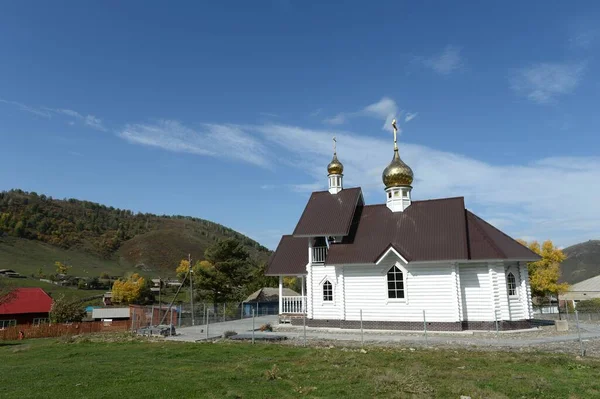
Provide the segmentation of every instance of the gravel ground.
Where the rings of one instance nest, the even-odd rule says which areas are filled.
[[[566,332],[558,332],[553,325],[532,330],[517,332],[502,332],[497,336],[495,332],[456,333],[452,334],[430,333],[426,342],[423,332],[409,333],[385,331],[365,331],[365,349],[371,346],[380,347],[394,347],[408,350],[425,347],[432,348],[503,351],[532,352],[546,352],[567,354],[575,356],[581,355],[580,344],[577,338],[577,331],[572,329]],[[338,347],[361,348],[360,331],[353,330],[307,329],[307,345],[315,347]],[[586,356],[593,357],[600,357],[600,328],[596,325],[582,326],[582,341]],[[302,329],[284,326],[276,328],[276,334],[286,335],[289,339],[283,344],[292,345],[304,345]]]

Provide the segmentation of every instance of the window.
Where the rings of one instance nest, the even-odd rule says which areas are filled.
[[[48,324],[49,321],[48,318],[34,318],[33,321],[33,325],[38,326],[42,324]]]
[[[512,272],[509,272],[507,276],[507,283],[508,295],[511,296],[516,296],[517,294],[517,288],[516,279]]]
[[[333,288],[331,283],[327,280],[323,283],[323,301],[325,302],[329,302],[333,301]]]
[[[16,320],[12,319],[14,320],[0,320],[0,329],[4,329],[10,327],[16,326]]]
[[[388,191],[388,198],[391,198],[392,196],[391,190],[389,193]]]
[[[403,299],[405,296],[403,275],[402,271],[396,266],[394,266],[387,272],[388,296],[389,299]]]

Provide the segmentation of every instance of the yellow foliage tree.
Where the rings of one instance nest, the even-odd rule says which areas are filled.
[[[145,284],[145,279],[137,273],[133,273],[129,278],[125,279],[119,279],[113,283],[112,292],[112,301],[118,303],[130,303],[140,298],[142,290]]]
[[[523,245],[542,257],[539,261],[528,263],[528,270],[532,292],[534,296],[538,296],[545,297],[550,294],[556,295],[567,291],[570,286],[566,283],[559,283],[560,273],[560,263],[564,261],[566,257],[560,249],[554,246],[553,242],[550,240],[545,241],[541,246],[536,240],[529,243],[523,240],[517,240]]]
[[[56,261],[55,264],[57,274],[67,274],[68,271],[71,267],[59,261]]]
[[[190,262],[186,259],[182,259],[184,260],[181,260],[179,265],[176,269],[176,272],[178,276],[187,274],[189,270],[190,266]]]

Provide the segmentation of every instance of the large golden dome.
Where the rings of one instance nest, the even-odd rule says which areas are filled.
[[[338,160],[337,155],[338,154],[334,153],[332,161],[328,164],[327,168],[328,172],[329,175],[336,174],[342,175],[343,171],[343,164]]]
[[[401,160],[397,149],[395,149],[393,159],[389,165],[385,168],[382,174],[382,179],[386,189],[391,187],[404,186],[411,186],[414,177],[412,169],[406,164]]]

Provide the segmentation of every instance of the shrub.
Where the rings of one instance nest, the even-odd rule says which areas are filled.
[[[576,310],[580,312],[600,312],[600,298],[594,298],[596,299],[585,300],[581,301],[576,304]]]
[[[237,335],[237,332],[233,331],[232,331],[228,330],[230,331],[225,331],[223,334],[223,338],[229,338],[229,337]]]

